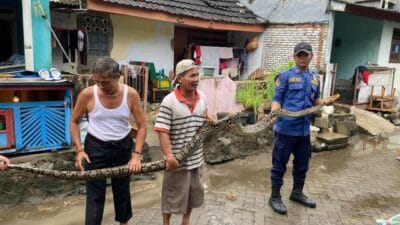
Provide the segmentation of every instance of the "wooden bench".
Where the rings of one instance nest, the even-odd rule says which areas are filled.
[[[391,93],[391,95],[387,96],[385,96],[385,88],[382,84],[381,89],[381,94],[379,95],[374,95],[374,86],[372,86],[371,91],[371,93],[369,97],[369,103],[368,110],[376,111],[389,112],[396,112],[395,103],[395,99],[394,95],[395,91],[395,88],[392,88]]]

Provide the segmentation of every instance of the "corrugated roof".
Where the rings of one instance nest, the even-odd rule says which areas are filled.
[[[329,15],[326,13],[329,2],[329,0],[253,0],[250,4],[248,0],[239,0],[256,14],[273,24],[290,24],[313,23],[326,23],[329,19]],[[349,4],[354,4],[369,7],[379,7],[380,4],[380,0],[335,0],[333,1]]]
[[[235,0],[163,0],[102,0],[102,1],[111,3],[124,5],[144,9],[163,12],[175,15],[192,17],[201,19],[245,24],[261,24],[266,22],[260,19],[253,12],[242,5]]]
[[[330,17],[326,13],[326,9],[328,5],[328,0],[254,0],[250,2],[247,0],[240,0],[242,4],[246,6],[250,9],[256,14],[265,19],[270,23],[275,24],[294,24],[317,23],[326,23]]]

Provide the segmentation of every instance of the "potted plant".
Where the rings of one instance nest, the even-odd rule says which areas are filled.
[[[245,111],[249,114],[248,121],[249,124],[255,123],[257,120],[257,111],[260,106],[263,102],[264,100],[264,96],[263,92],[259,92],[257,88],[257,85],[255,80],[251,80],[251,81],[245,83],[237,89],[236,96],[236,100],[240,103],[242,103],[245,109]]]
[[[265,73],[266,87],[265,85],[264,93],[264,97],[265,101],[263,103],[263,107],[264,113],[268,113],[271,111],[271,107],[272,99],[274,95],[275,83],[275,79],[279,74],[281,72],[290,69],[295,65],[294,61],[289,61],[287,64],[279,66],[280,67],[271,70]]]

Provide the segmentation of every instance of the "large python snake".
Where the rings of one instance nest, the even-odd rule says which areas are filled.
[[[296,112],[288,111],[284,109],[278,109],[273,111],[263,119],[252,125],[241,126],[237,114],[230,115],[214,123],[212,122],[205,122],[195,133],[191,142],[186,143],[179,153],[174,155],[175,156],[180,165],[204,139],[206,137],[213,131],[220,130],[224,130],[232,125],[238,125],[243,133],[250,134],[255,134],[269,127],[270,123],[272,117],[301,117],[321,110],[323,105],[319,105],[307,109]],[[39,168],[22,164],[12,164],[8,166],[11,169],[20,170],[42,175],[55,177],[55,178],[75,180],[89,180],[100,179],[123,176],[131,174],[127,165],[115,167],[84,171],[64,171]],[[166,160],[160,160],[142,164],[141,169],[139,173],[146,173],[165,170],[166,164]],[[337,94],[329,97],[332,102],[338,99],[341,95]]]

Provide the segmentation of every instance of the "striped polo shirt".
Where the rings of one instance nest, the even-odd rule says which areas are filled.
[[[198,128],[202,126],[205,120],[205,117],[207,110],[205,95],[200,91],[196,91],[196,95],[194,103],[191,107],[180,92],[178,88],[177,88],[164,98],[161,104],[154,127],[154,130],[158,132],[168,132],[169,134],[173,154],[178,153],[185,144],[191,141]],[[181,164],[179,169],[184,169],[189,170],[200,167],[203,163],[203,143],[201,143],[193,153]]]

